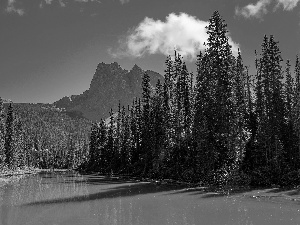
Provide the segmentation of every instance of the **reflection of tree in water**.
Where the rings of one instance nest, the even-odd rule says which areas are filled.
[[[13,182],[13,186],[9,189],[12,189],[9,198],[12,205],[20,205],[33,202],[47,199],[47,200],[56,198],[71,197],[79,195],[87,195],[88,191],[86,185],[86,183],[82,182],[82,177],[78,176],[73,177],[73,175],[69,177],[64,174],[53,174],[48,176],[38,175],[26,177],[26,179],[21,179],[17,182]],[[8,198],[7,194],[5,193],[2,195],[6,198]],[[5,191],[8,188],[4,188]]]
[[[11,206],[11,200],[13,192],[12,189],[12,185],[8,184],[7,185],[0,189],[0,191],[3,190],[0,194],[1,205],[0,212],[0,221],[2,225],[8,225],[8,217],[10,212]]]
[[[25,201],[28,202],[39,201],[47,199],[54,199],[61,198],[87,195],[89,193],[85,182],[83,182],[83,178],[79,176],[74,175],[70,175],[69,177],[64,174],[57,174],[52,176],[40,177],[38,184],[38,189],[37,187],[38,192],[34,193],[34,197],[29,201]]]

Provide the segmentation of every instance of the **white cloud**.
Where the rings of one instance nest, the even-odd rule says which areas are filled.
[[[277,4],[276,8],[281,5],[282,6],[284,10],[288,10],[289,11],[295,8],[300,1],[300,0],[277,0]]]
[[[51,5],[54,0],[42,0],[39,6],[41,8],[45,7],[44,6],[44,4],[49,5]],[[65,7],[66,5],[67,4],[63,1],[65,0],[57,0],[57,1],[61,7]]]
[[[130,0],[120,0],[121,4],[129,3]]]
[[[292,10],[297,6],[300,1],[300,0],[260,0],[255,4],[249,4],[241,8],[240,7],[236,7],[235,10],[235,14],[247,18],[254,17],[258,18],[262,18],[262,16],[268,13],[267,7],[273,3],[275,3],[275,5],[273,9],[273,11],[276,11],[281,5],[283,8],[283,10],[287,10],[288,11]]]
[[[16,0],[8,0],[7,6],[6,8],[6,12],[11,13],[16,13],[21,16],[25,14],[24,9],[16,8],[15,6]]]
[[[240,15],[245,17],[248,18],[253,17],[260,18],[269,11],[267,11],[267,7],[271,2],[271,0],[260,0],[255,4],[250,4],[242,8],[236,7],[235,12],[236,15]]]
[[[67,5],[62,1],[64,0],[59,0],[59,3],[61,7],[65,7]]]
[[[45,0],[46,5],[47,4],[51,4],[53,0]]]
[[[101,1],[99,0],[73,0],[73,2],[85,3],[92,2],[96,2],[101,3]],[[50,5],[55,1],[53,0],[42,0],[40,4],[40,8],[43,8],[44,4],[44,3],[48,5]],[[66,1],[64,0],[57,0],[57,1],[61,7],[66,7]]]
[[[119,41],[120,46],[116,51],[108,50],[113,57],[141,57],[147,54],[155,54],[157,53],[165,55],[172,55],[175,48],[184,57],[194,61],[198,52],[205,49],[204,43],[207,42],[208,35],[206,32],[206,26],[208,26],[208,22],[199,20],[197,18],[184,13],[178,15],[171,13],[166,17],[166,21],[156,20],[146,17],[137,27],[130,31],[127,37]],[[233,53],[236,54],[240,46],[229,37],[229,43],[231,44]]]
[[[42,8],[46,5],[50,5],[54,2],[58,2],[58,4],[62,7],[66,7],[67,3],[72,2],[86,3],[90,2],[94,2],[101,3],[101,1],[99,0],[61,0],[40,0],[40,2],[39,7]],[[16,13],[20,15],[21,16],[25,14],[25,13],[24,9],[18,8],[15,5],[17,1],[17,0],[11,0],[7,0],[7,6],[5,10],[6,12],[11,13]],[[129,2],[131,0],[119,0],[121,4],[124,4]],[[22,0],[18,0],[18,1],[18,2],[22,2]]]

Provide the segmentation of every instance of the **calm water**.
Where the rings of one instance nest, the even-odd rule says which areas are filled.
[[[180,187],[137,182],[121,182],[117,180],[94,176],[82,176],[70,173],[43,173],[26,177],[6,184],[0,188],[0,225],[35,225],[39,224],[48,225],[74,225],[78,224],[83,225],[95,224],[99,225],[116,224],[133,225],[131,224],[153,225],[176,224],[183,225],[202,224],[206,225],[223,224],[233,225],[237,224],[248,225],[261,225],[268,224],[277,225],[300,224],[300,205],[295,202],[280,201],[274,202],[270,200],[251,198],[241,193],[223,196],[212,192],[204,192],[200,189],[188,189]]]

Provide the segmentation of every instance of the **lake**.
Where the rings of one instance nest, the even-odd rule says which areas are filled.
[[[124,181],[93,175],[81,175],[71,172],[43,172],[35,175],[29,175],[23,178],[10,181],[0,187],[0,225],[7,225],[78,225],[105,225],[116,224],[133,225],[137,224],[146,225],[162,225],[166,224],[191,225],[195,224],[212,225],[226,224],[231,225],[239,224],[244,225],[263,225],[267,224],[278,225],[300,224],[300,201],[290,201],[271,194],[277,191],[264,191],[270,194],[263,197],[253,197],[260,191],[237,192],[229,194],[222,194],[200,188],[189,188],[182,186],[166,184],[159,185],[147,182]]]

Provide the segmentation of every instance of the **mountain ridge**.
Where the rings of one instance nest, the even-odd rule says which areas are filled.
[[[63,108],[68,112],[81,117],[96,121],[107,118],[109,115],[110,110],[116,111],[119,103],[124,106],[131,105],[133,100],[142,96],[142,91],[141,86],[143,74],[146,72],[150,75],[150,84],[154,87],[159,78],[162,82],[165,78],[159,73],[149,70],[145,71],[136,64],[129,71],[123,68],[116,62],[108,64],[102,62],[97,65],[96,70],[90,84],[90,88],[79,95],[66,96],[53,103],[57,108]]]

